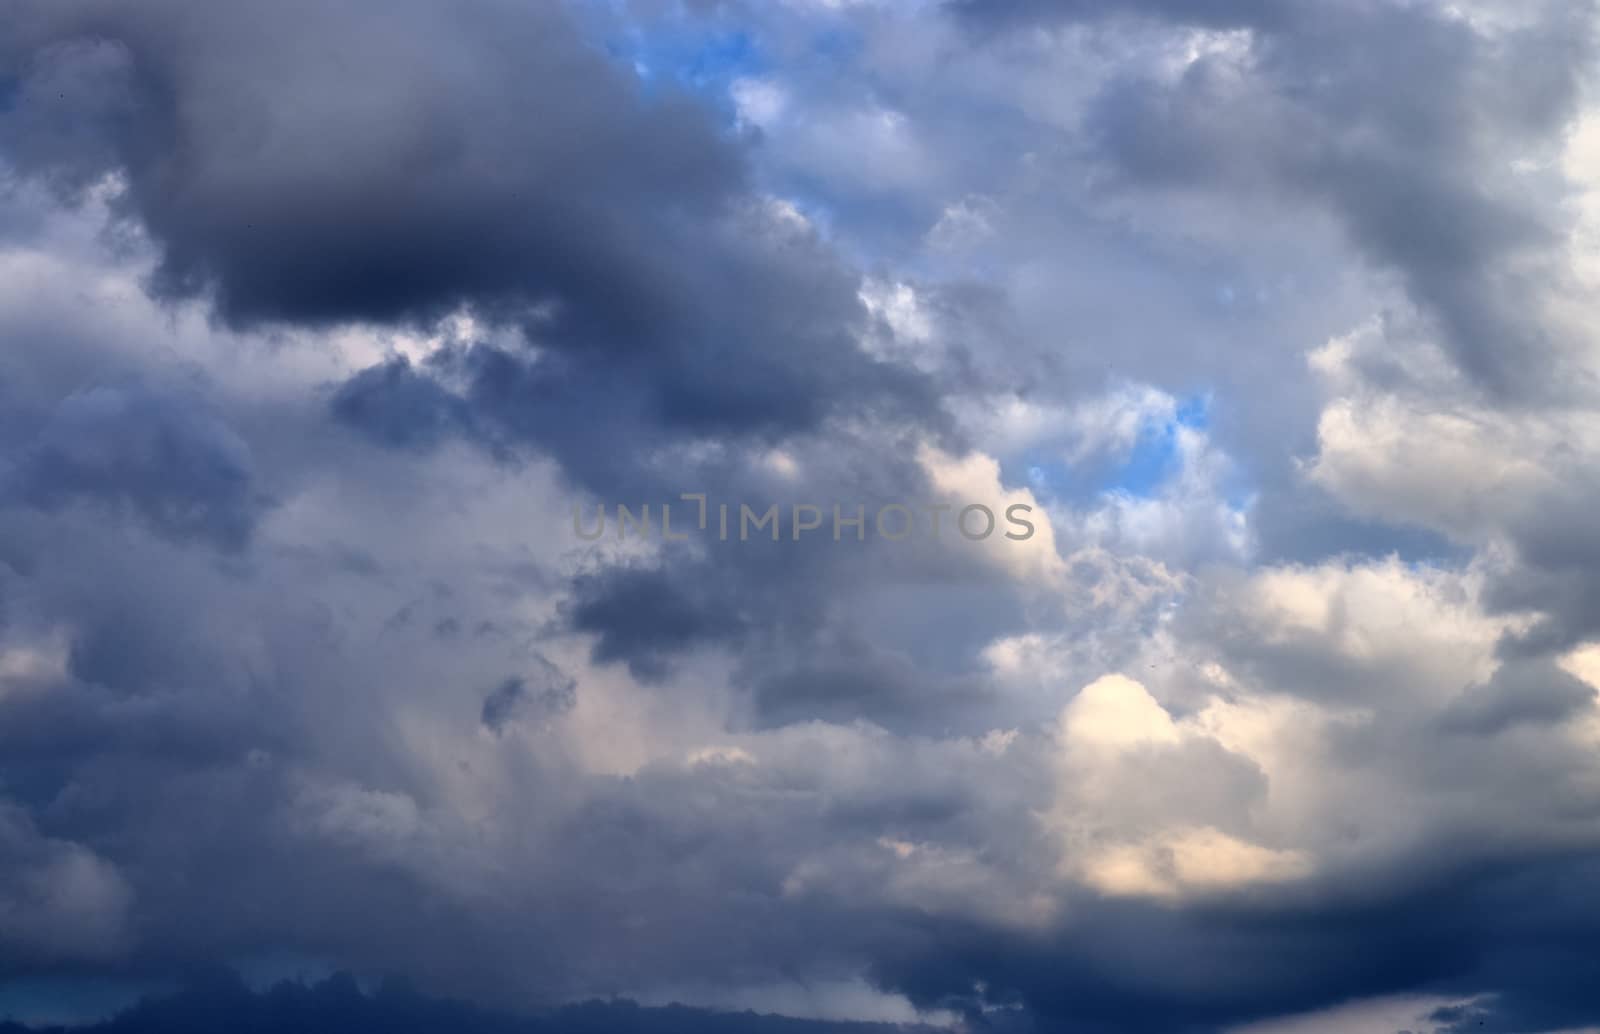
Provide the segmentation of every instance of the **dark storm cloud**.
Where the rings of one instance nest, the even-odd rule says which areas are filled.
[[[201,395],[121,382],[82,390],[61,401],[33,439],[14,451],[11,467],[0,467],[0,502],[52,510],[80,503],[110,507],[133,514],[158,533],[178,541],[203,541],[231,551],[243,547],[267,504],[257,488],[249,447]]]
[[[1448,730],[1482,735],[1498,733],[1521,723],[1547,724],[1558,723],[1579,714],[1594,702],[1595,689],[1547,661],[1512,660],[1502,665],[1488,683],[1468,688],[1442,715],[1442,724]]]
[[[1225,1030],[1256,1018],[1315,1010],[1348,1001],[1406,992],[1465,998],[1490,992],[1477,1004],[1452,1008],[1434,1018],[1450,1034],[1482,1029],[1507,1032],[1570,1030],[1592,1025],[1600,1012],[1595,963],[1597,910],[1586,887],[1596,874],[1596,863],[1583,847],[1544,853],[1510,848],[1468,860],[1465,843],[1456,854],[1414,858],[1417,870],[1339,887],[1321,887],[1313,894],[1219,899],[1178,910],[1110,900],[1076,899],[1073,932],[1042,942],[1002,937],[980,929],[934,921],[920,938],[907,939],[880,954],[877,975],[925,1007],[977,1008],[972,988],[982,985],[986,1002],[1018,1005],[1018,1030],[1182,1034]]]
[[[448,12],[428,5],[252,8],[87,3],[26,5],[0,54],[18,85],[0,150],[18,171],[72,188],[114,171],[127,181],[120,206],[161,248],[152,288],[163,297],[206,295],[228,322],[430,321],[465,305],[486,321],[519,325],[541,361],[482,348],[460,358],[470,403],[509,437],[548,442],[583,484],[598,476],[578,438],[600,454],[650,447],[650,436],[794,432],[834,413],[897,398],[913,416],[931,408],[916,378],[868,359],[854,344],[862,314],[853,275],[808,231],[795,227],[749,188],[740,147],[703,108],[669,88],[646,95],[630,74],[591,49],[559,7],[483,0]],[[373,369],[339,392],[335,412],[388,445],[424,445],[469,419],[465,406],[400,366]],[[66,139],[43,128],[87,126]]]
[[[125,183],[115,211],[147,235],[160,300],[202,299],[246,334],[361,320],[426,331],[464,305],[479,327],[422,358],[379,361],[300,408],[124,385],[32,396],[6,381],[0,551],[0,912],[20,885],[48,903],[80,901],[87,872],[108,906],[93,915],[26,908],[26,939],[0,929],[0,962],[37,973],[113,942],[134,947],[115,967],[161,978],[192,963],[280,949],[417,974],[432,988],[523,1008],[565,995],[680,987],[740,990],[869,973],[879,988],[961,1013],[972,1031],[1197,1031],[1390,991],[1499,992],[1494,1021],[1515,1030],[1593,1020],[1592,836],[1581,746],[1559,738],[1594,694],[1541,656],[1517,657],[1480,686],[1440,686],[1430,664],[1343,648],[1340,628],[1265,628],[1213,598],[1227,575],[1196,573],[1179,620],[1120,618],[1117,578],[1027,587],[953,543],[705,543],[626,564],[583,551],[576,580],[553,592],[556,546],[521,528],[542,454],[604,503],[676,500],[680,490],[758,502],[928,500],[916,449],[931,438],[958,449],[925,376],[865,355],[858,275],[817,233],[759,196],[743,150],[698,104],[599,55],[554,5],[25,3],[0,30],[0,143],[11,170],[80,201],[109,172]],[[1494,44],[1427,7],[1142,0],[1136,4],[959,4],[966,25],[1061,17],[1254,29],[1258,63],[1242,77],[1205,56],[1175,84],[1131,73],[1094,94],[1088,143],[1122,186],[1196,185],[1314,199],[1448,327],[1460,361],[1488,384],[1506,383],[1518,260],[1552,245],[1544,211],[1483,171],[1561,124],[1585,34],[1555,15]],[[1034,629],[1092,650],[1109,637],[1212,648],[1246,707],[1260,692],[1375,712],[1282,752],[1322,752],[1326,773],[1282,781],[1209,739],[1130,752],[1061,787],[1050,719],[1082,684],[1040,662],[1035,697],[1007,698],[979,659],[988,644]],[[1075,859],[1046,821],[1058,799],[1101,782],[1118,789],[1108,825],[1206,824],[1243,837],[1281,793],[1329,797],[1336,829],[1265,830],[1328,865],[1302,882],[1151,900],[1088,893],[1062,870]],[[390,990],[368,999],[341,982],[253,997],[234,984],[144,1007],[105,1030],[365,1029],[845,1031],[867,1029],[604,1004],[512,1021]],[[1587,592],[1579,499],[1520,545],[1539,575],[1501,585],[1536,603]],[[571,632],[593,643],[591,658],[664,683],[699,649],[731,660],[728,715],[722,685],[673,684],[682,701],[598,677],[595,699],[548,659]],[[975,316],[937,389],[983,400],[1017,372],[1052,383],[1060,371],[999,354],[1022,345]],[[630,728],[635,698],[671,717],[665,730]],[[1108,611],[1062,616],[1076,595],[1104,596]],[[265,525],[264,483],[288,499]]]
[[[14,972],[39,963],[59,965],[85,961],[103,961],[114,955],[122,942],[129,894],[113,867],[80,846],[43,836],[25,811],[0,800],[0,910],[8,919],[0,934],[0,972]]]
[[[116,757],[158,759],[177,764],[202,766],[227,761],[263,744],[281,748],[289,742],[278,718],[259,706],[228,707],[211,700],[184,699],[174,694],[143,699],[122,699],[114,692],[91,683],[20,686],[0,703],[0,751],[6,755],[9,787],[29,799],[40,789],[60,790],[60,776],[80,762]]]
[[[793,329],[826,316],[826,309],[808,309],[806,299],[783,296],[783,276],[767,284],[776,294],[742,312],[745,329],[708,352],[698,351],[707,340],[695,333],[662,341],[660,351],[624,360],[609,355],[582,353],[528,354],[487,344],[443,348],[416,366],[401,358],[363,372],[337,389],[332,402],[334,418],[389,448],[426,448],[456,435],[509,462],[530,452],[552,455],[573,483],[608,498],[674,497],[723,475],[705,465],[678,464],[663,470],[656,456],[684,443],[714,438],[724,445],[760,446],[813,429],[836,415],[939,423],[932,394],[915,374],[868,359],[846,337],[847,321],[826,332],[826,340],[795,339]],[[707,308],[724,308],[706,297]]]
[[[7,49],[19,87],[7,120],[6,154],[17,169],[72,192],[114,170],[128,183],[120,209],[143,226],[160,251],[152,288],[163,297],[205,295],[228,322],[430,321],[464,304],[486,323],[514,327],[517,346],[477,342],[443,347],[424,360],[389,359],[336,386],[329,401],[334,418],[390,450],[424,450],[459,437],[510,463],[531,452],[552,455],[572,483],[611,498],[665,497],[729,487],[728,461],[658,460],[676,446],[715,438],[721,446],[767,446],[841,418],[937,424],[934,393],[918,374],[867,357],[855,344],[866,323],[853,272],[809,229],[750,190],[739,144],[717,128],[708,112],[668,89],[647,96],[627,71],[593,52],[560,10],[486,2],[446,15],[425,6],[255,11],[87,4],[30,8]],[[651,572],[622,568],[578,579],[565,612],[573,629],[596,634],[596,659],[625,662],[640,677],[663,677],[672,658],[700,646],[734,647],[754,626],[803,642],[827,594],[821,572],[804,573],[811,550]],[[139,625],[85,637],[73,656],[84,677],[136,678],[156,641]],[[830,678],[855,681],[860,711],[886,717],[870,692],[879,677],[850,674],[839,660]],[[773,708],[779,680],[753,675]],[[764,590],[761,578],[783,578],[793,591]],[[900,688],[898,711],[918,705]],[[308,22],[321,42],[303,45]]]
[[[256,993],[228,970],[211,970],[193,975],[181,991],[165,996],[151,996],[110,1020],[73,1028],[89,1034],[205,1034],[224,1024],[230,1029],[263,1034],[345,1034],[355,1029],[380,1034],[451,1031],[460,1034],[930,1034],[931,1028],[871,1023],[808,1021],[751,1013],[721,1013],[678,1006],[647,1008],[626,1000],[585,1002],[524,1017],[493,1013],[462,1002],[426,996],[399,980],[385,980],[374,992],[364,992],[353,977],[340,973],[314,984],[283,983]],[[0,1034],[21,1034],[41,1028],[0,1023]],[[61,1028],[42,1028],[54,1034]]]
[[[821,506],[831,522],[831,499],[930,499],[925,477],[910,459],[914,432],[892,427],[898,415],[917,428],[907,398],[923,398],[924,388],[902,372],[872,362],[864,382],[852,367],[834,368],[797,355],[794,376],[807,385],[798,397],[762,401],[767,359],[719,361],[710,367],[648,361],[619,370],[575,356],[528,358],[505,349],[481,344],[442,349],[420,365],[399,358],[362,373],[338,389],[331,404],[335,418],[381,444],[400,449],[434,446],[453,434],[512,464],[532,443],[554,455],[570,480],[601,495],[580,507],[585,528],[605,509],[606,540],[616,535],[616,503],[651,506],[659,530],[663,503],[671,503],[676,534],[692,531],[698,511],[679,494],[692,489],[729,504],[737,524],[740,503],[786,508],[801,500]],[[821,682],[756,670],[781,655],[780,671],[799,663],[826,627],[830,598],[847,586],[867,587],[910,554],[931,570],[942,564],[957,578],[978,576],[971,558],[954,554],[931,558],[916,545],[870,544],[859,549],[832,543],[827,529],[800,542],[714,542],[716,516],[709,532],[694,536],[712,548],[705,556],[670,550],[660,564],[602,567],[576,577],[560,613],[564,627],[595,636],[594,657],[601,662],[624,662],[639,679],[661,680],[678,657],[706,647],[752,652],[749,683],[768,724],[780,714],[798,718],[827,691]],[[928,693],[910,693],[906,673],[884,682],[884,671],[849,673],[849,655],[836,658],[828,684],[853,681],[855,690],[828,706],[828,714],[907,719],[933,704]],[[824,416],[803,399],[847,407],[863,392],[885,402],[858,415],[882,418],[905,444],[899,451],[869,460],[877,445],[839,433],[823,441],[804,433]],[[749,445],[785,440],[800,453],[806,471],[798,482],[778,484],[754,471],[739,434],[753,423],[759,428]],[[1015,606],[1000,605],[982,622],[965,621],[964,641],[975,639],[977,628],[1015,625]],[[705,458],[683,458],[671,448],[714,432],[720,449]],[[735,402],[721,407],[714,394],[725,388]],[[960,695],[944,691],[936,696],[951,703]],[[566,525],[556,531],[580,546]],[[775,298],[767,314],[781,312]]]
[[[23,3],[11,12],[3,54],[15,94],[6,117],[5,155],[20,171],[77,184],[116,171],[128,178],[127,207],[163,248],[155,286],[168,295],[214,290],[219,311],[231,321],[427,318],[467,301],[568,301],[591,329],[646,325],[671,297],[645,244],[676,219],[691,224],[714,213],[741,181],[739,160],[699,110],[673,95],[649,102],[580,40],[562,8],[486,1],[447,11],[426,4],[222,6]]]
[[[242,10],[91,4],[28,8],[6,50],[18,88],[6,121],[5,153],[15,168],[71,192],[114,170],[127,181],[119,210],[142,225],[160,251],[152,286],[160,297],[204,296],[235,327],[267,322],[397,321],[426,324],[464,304],[484,323],[513,328],[517,346],[477,342],[443,347],[419,363],[395,357],[333,388],[333,418],[390,450],[424,450],[460,437],[511,463],[529,452],[554,456],[571,483],[618,499],[726,486],[725,461],[658,460],[658,453],[713,437],[722,446],[767,446],[841,418],[939,425],[933,391],[917,373],[867,357],[855,343],[867,320],[856,293],[858,276],[812,231],[750,189],[739,142],[717,128],[709,112],[668,88],[646,94],[628,71],[594,52],[559,9],[484,2],[447,15],[428,7]],[[760,591],[754,580],[802,568],[798,555],[652,576],[635,570],[603,571],[576,583],[568,610],[573,628],[597,634],[596,656],[659,677],[671,656],[701,645],[731,645],[749,624],[814,625],[821,583],[788,595]],[[98,636],[80,651],[82,666],[135,672],[144,636]],[[307,23],[317,24],[317,45],[303,45]],[[725,597],[757,605],[740,616]]]
[[[673,571],[620,566],[577,578],[567,617],[577,631],[598,634],[594,655],[600,661],[625,660],[637,677],[652,679],[663,677],[667,658],[690,647],[737,639],[749,619],[738,612],[710,582],[677,577]]]

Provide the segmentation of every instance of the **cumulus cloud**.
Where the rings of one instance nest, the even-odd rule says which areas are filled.
[[[976,1031],[1209,1031],[1373,1022],[1528,1031],[1592,1026],[1600,730],[1592,279],[1595,120],[1587,88],[1595,17],[1585,4],[1256,2],[724,3],[207,6],[22,1],[0,29],[0,337],[0,587],[0,1002],[36,999],[41,987],[165,986],[199,966],[348,968],[357,978],[257,995],[218,976],[116,1023],[178,1029],[195,1008],[307,1027],[340,1016],[514,1029],[864,1030],[863,1020]],[[820,513],[813,533],[719,536],[719,505]],[[682,538],[578,534],[572,513],[666,511]],[[876,535],[875,513],[944,507],[944,534]],[[396,973],[423,991],[355,989]]]

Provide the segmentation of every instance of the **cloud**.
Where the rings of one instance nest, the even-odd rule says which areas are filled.
[[[245,544],[268,503],[255,488],[253,462],[248,447],[201,396],[134,383],[88,388],[63,399],[33,440],[20,449],[12,466],[0,473],[0,501],[52,511],[81,501],[135,514],[157,533],[178,540],[204,539],[224,549],[238,550]]]
[[[661,218],[649,198],[670,198],[686,215],[707,214],[739,181],[738,161],[691,106],[673,97],[648,106],[624,79],[582,45],[564,12],[481,3],[471,17],[444,19],[420,5],[391,12],[391,31],[372,35],[355,9],[323,21],[325,48],[297,46],[304,11],[210,11],[197,22],[177,6],[37,5],[20,11],[6,51],[24,81],[13,117],[55,123],[67,98],[31,77],[91,78],[105,87],[80,103],[95,129],[84,153],[41,152],[25,134],[7,155],[20,170],[85,180],[116,170],[127,178],[126,205],[163,249],[154,284],[168,296],[214,289],[220,311],[231,320],[388,318],[441,312],[480,296],[520,297],[529,302],[574,291],[586,281],[617,284],[627,220],[606,207],[606,198],[635,197],[639,219]],[[552,105],[548,90],[560,83],[583,104]],[[429,86],[406,74],[421,59],[431,71]],[[204,107],[181,102],[200,93],[210,98]],[[624,159],[648,153],[648,164]]]
[[[1581,5],[1362,3],[622,4],[212,8],[23,0],[0,40],[0,363],[0,949],[16,1001],[115,980],[162,988],[198,964],[307,965],[410,977],[427,995],[334,982],[256,994],[216,978],[109,1025],[174,1029],[217,1011],[248,1024],[569,1029],[883,1030],[799,1015],[989,1031],[1212,1031],[1309,1013],[1334,1026],[1404,997],[1412,1024],[1544,1031],[1592,1024],[1597,769],[1594,373],[1588,350],[1593,115],[1582,115],[1593,18]],[[832,513],[949,504],[942,538],[829,535]],[[680,541],[576,535],[572,513],[672,505]],[[718,506],[819,507],[815,535],[722,539]],[[955,508],[1032,506],[1027,540],[954,534]]]
[[[1100,161],[1129,187],[1266,191],[1311,197],[1328,206],[1354,244],[1372,261],[1394,272],[1441,332],[1443,342],[1466,375],[1492,392],[1548,393],[1559,388],[1547,375],[1573,361],[1576,342],[1562,339],[1551,323],[1521,319],[1540,304],[1542,282],[1560,288],[1561,221],[1525,180],[1491,170],[1496,149],[1535,148],[1575,115],[1579,98],[1583,55],[1593,43],[1588,9],[1563,5],[1537,6],[1516,25],[1479,21],[1440,8],[1385,4],[1327,8],[1301,4],[1230,3],[1213,5],[1140,4],[1132,12],[1177,24],[1249,30],[1246,48],[1199,55],[1175,77],[1131,74],[1109,84],[1088,117]],[[1100,4],[1021,4],[964,8],[974,23],[1056,23],[1107,17]],[[1554,361],[1534,371],[1506,362],[1502,341],[1548,353]],[[1398,77],[1420,84],[1395,103],[1387,85]]]
[[[574,706],[576,683],[543,657],[535,655],[532,659],[533,673],[529,676],[514,676],[501,683],[485,697],[482,709],[482,724],[498,733],[523,714],[542,716],[556,715]]]
[[[116,867],[80,844],[42,837],[25,811],[8,802],[0,805],[0,870],[4,870],[7,892],[0,894],[0,912],[6,916],[5,932],[0,937],[0,955],[19,968],[41,964],[113,961],[127,946],[127,927],[133,898],[130,889]]]
[[[176,8],[46,4],[20,12],[5,61],[23,83],[8,120],[55,125],[66,96],[29,77],[89,75],[107,82],[80,116],[94,128],[79,151],[15,131],[6,157],[14,171],[68,189],[112,174],[123,184],[116,205],[159,249],[149,286],[163,298],[205,297],[229,324],[431,323],[469,306],[486,322],[520,327],[527,342],[515,354],[480,346],[433,364],[452,367],[485,428],[510,441],[531,440],[563,457],[577,480],[594,479],[588,452],[648,448],[652,435],[759,434],[810,427],[838,407],[899,402],[914,413],[922,407],[916,379],[872,362],[855,347],[852,329],[862,318],[849,273],[825,246],[773,213],[749,187],[741,151],[693,100],[674,91],[652,96],[591,48],[565,11],[484,1],[468,17],[443,19],[421,6],[386,13],[391,30],[374,36],[357,10],[321,22],[324,48],[301,47],[296,11],[210,12],[198,23]],[[401,367],[378,367],[353,381],[336,397],[336,413],[387,445],[426,445],[461,424],[467,403]],[[427,86],[405,72],[421,60],[431,70]],[[612,427],[594,427],[595,412],[611,414]]]

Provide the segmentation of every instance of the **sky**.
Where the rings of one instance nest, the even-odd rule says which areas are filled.
[[[1600,1031],[1600,346],[1600,112],[1597,13],[1589,0],[295,0],[270,4],[0,0],[0,1021],[92,1024],[149,995],[115,1030],[176,1029],[225,1015],[240,1029],[455,1029],[573,1031],[1355,1034]],[[620,531],[617,507],[654,517],[654,534]]]

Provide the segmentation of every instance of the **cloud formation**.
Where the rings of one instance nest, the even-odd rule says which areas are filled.
[[[1595,1025],[1600,714],[1594,322],[1600,146],[1590,80],[1596,12],[1587,4],[1037,2],[250,5],[17,0],[0,27],[0,361],[0,1006],[44,1018],[127,987],[168,991],[200,966],[401,976],[422,990],[361,995],[353,978],[256,994],[219,976],[102,1026],[174,1030],[220,1012],[241,1025],[674,1030],[1224,1031],[1410,1029],[1552,1031]],[[944,535],[832,535],[833,507],[944,506]],[[718,504],[818,509],[815,532],[717,536]],[[579,534],[573,511],[672,508],[682,539]],[[952,521],[966,503],[1027,508],[1033,535],[972,541]]]

